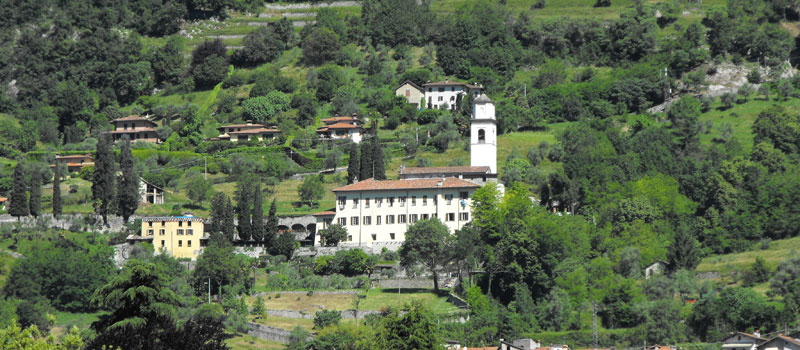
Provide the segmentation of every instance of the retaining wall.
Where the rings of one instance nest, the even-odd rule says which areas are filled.
[[[288,343],[291,332],[283,329],[262,325],[256,323],[248,322],[248,329],[247,334],[256,337],[263,339],[279,342],[284,344]]]

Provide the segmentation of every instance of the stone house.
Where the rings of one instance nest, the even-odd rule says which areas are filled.
[[[404,97],[407,101],[407,103],[415,105],[418,109],[422,108],[422,102],[425,98],[425,93],[424,89],[410,81],[406,80],[399,87],[395,89],[395,95]]]
[[[158,143],[160,140],[156,133],[157,124],[146,117],[131,115],[126,117],[115,119],[110,122],[114,125],[115,130],[110,132],[115,142],[121,140],[126,136],[130,139],[131,142],[139,142]]]

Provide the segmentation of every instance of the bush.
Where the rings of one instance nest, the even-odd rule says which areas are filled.
[[[315,313],[314,322],[314,329],[321,329],[333,325],[338,325],[342,317],[340,311],[332,310],[323,310]]]
[[[755,68],[749,72],[747,76],[747,79],[750,84],[759,84],[762,82],[762,78],[760,73],[757,68]]]

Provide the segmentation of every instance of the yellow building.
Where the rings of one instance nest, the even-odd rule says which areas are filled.
[[[201,240],[205,246],[204,226],[204,222],[202,218],[191,216],[193,215],[184,215],[186,216],[168,217],[146,217],[142,218],[141,237],[128,237],[128,241],[134,241],[138,240],[151,241],[157,253],[163,251],[176,258],[187,258],[196,259],[202,251]]]

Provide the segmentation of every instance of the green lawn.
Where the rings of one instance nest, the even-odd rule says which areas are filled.
[[[709,132],[701,134],[700,138],[702,143],[709,144],[715,141],[713,140],[720,137],[723,125],[729,124],[733,131],[732,135],[737,138],[746,153],[751,151],[754,145],[752,127],[759,114],[774,105],[784,106],[788,111],[797,110],[800,106],[800,99],[791,99],[787,101],[778,101],[773,97],[768,101],[758,94],[750,97],[747,103],[735,104],[729,109],[722,109],[718,102],[712,105],[712,109],[701,116],[701,122],[710,121],[713,125]]]
[[[281,343],[262,339],[248,335],[240,334],[241,335],[236,335],[226,340],[226,344],[230,347],[231,350],[244,350],[259,349],[274,350],[285,349],[285,345]]]
[[[4,251],[0,251],[0,290],[4,287],[9,275],[11,268],[17,260],[8,253]]]
[[[771,241],[768,249],[761,249],[761,243],[753,243],[752,250],[744,252],[722,255],[713,255],[704,258],[695,270],[699,272],[716,271],[721,273],[723,279],[729,278],[729,273],[733,270],[737,270],[741,271],[750,267],[758,256],[764,259],[769,267],[773,269],[777,267],[782,261],[797,255],[800,251],[800,237]]]
[[[77,326],[80,330],[85,330],[89,329],[92,323],[98,320],[100,316],[105,314],[105,312],[89,313],[74,313],[55,311],[54,315],[56,319],[53,329],[53,333],[56,335],[62,335],[68,333],[73,326]]]
[[[459,310],[458,308],[447,302],[447,297],[436,296],[431,289],[402,289],[399,294],[397,289],[372,288],[368,291],[366,297],[361,299],[358,310],[379,310],[389,307],[402,307],[414,300],[419,300],[430,307],[434,313],[445,313]],[[291,310],[306,312],[312,314],[320,310],[320,306],[327,310],[347,310],[354,309],[355,294],[322,294],[316,293],[309,296],[303,293],[269,292],[264,298],[264,302],[267,309]],[[255,299],[254,297],[247,297],[248,303],[252,305]]]

